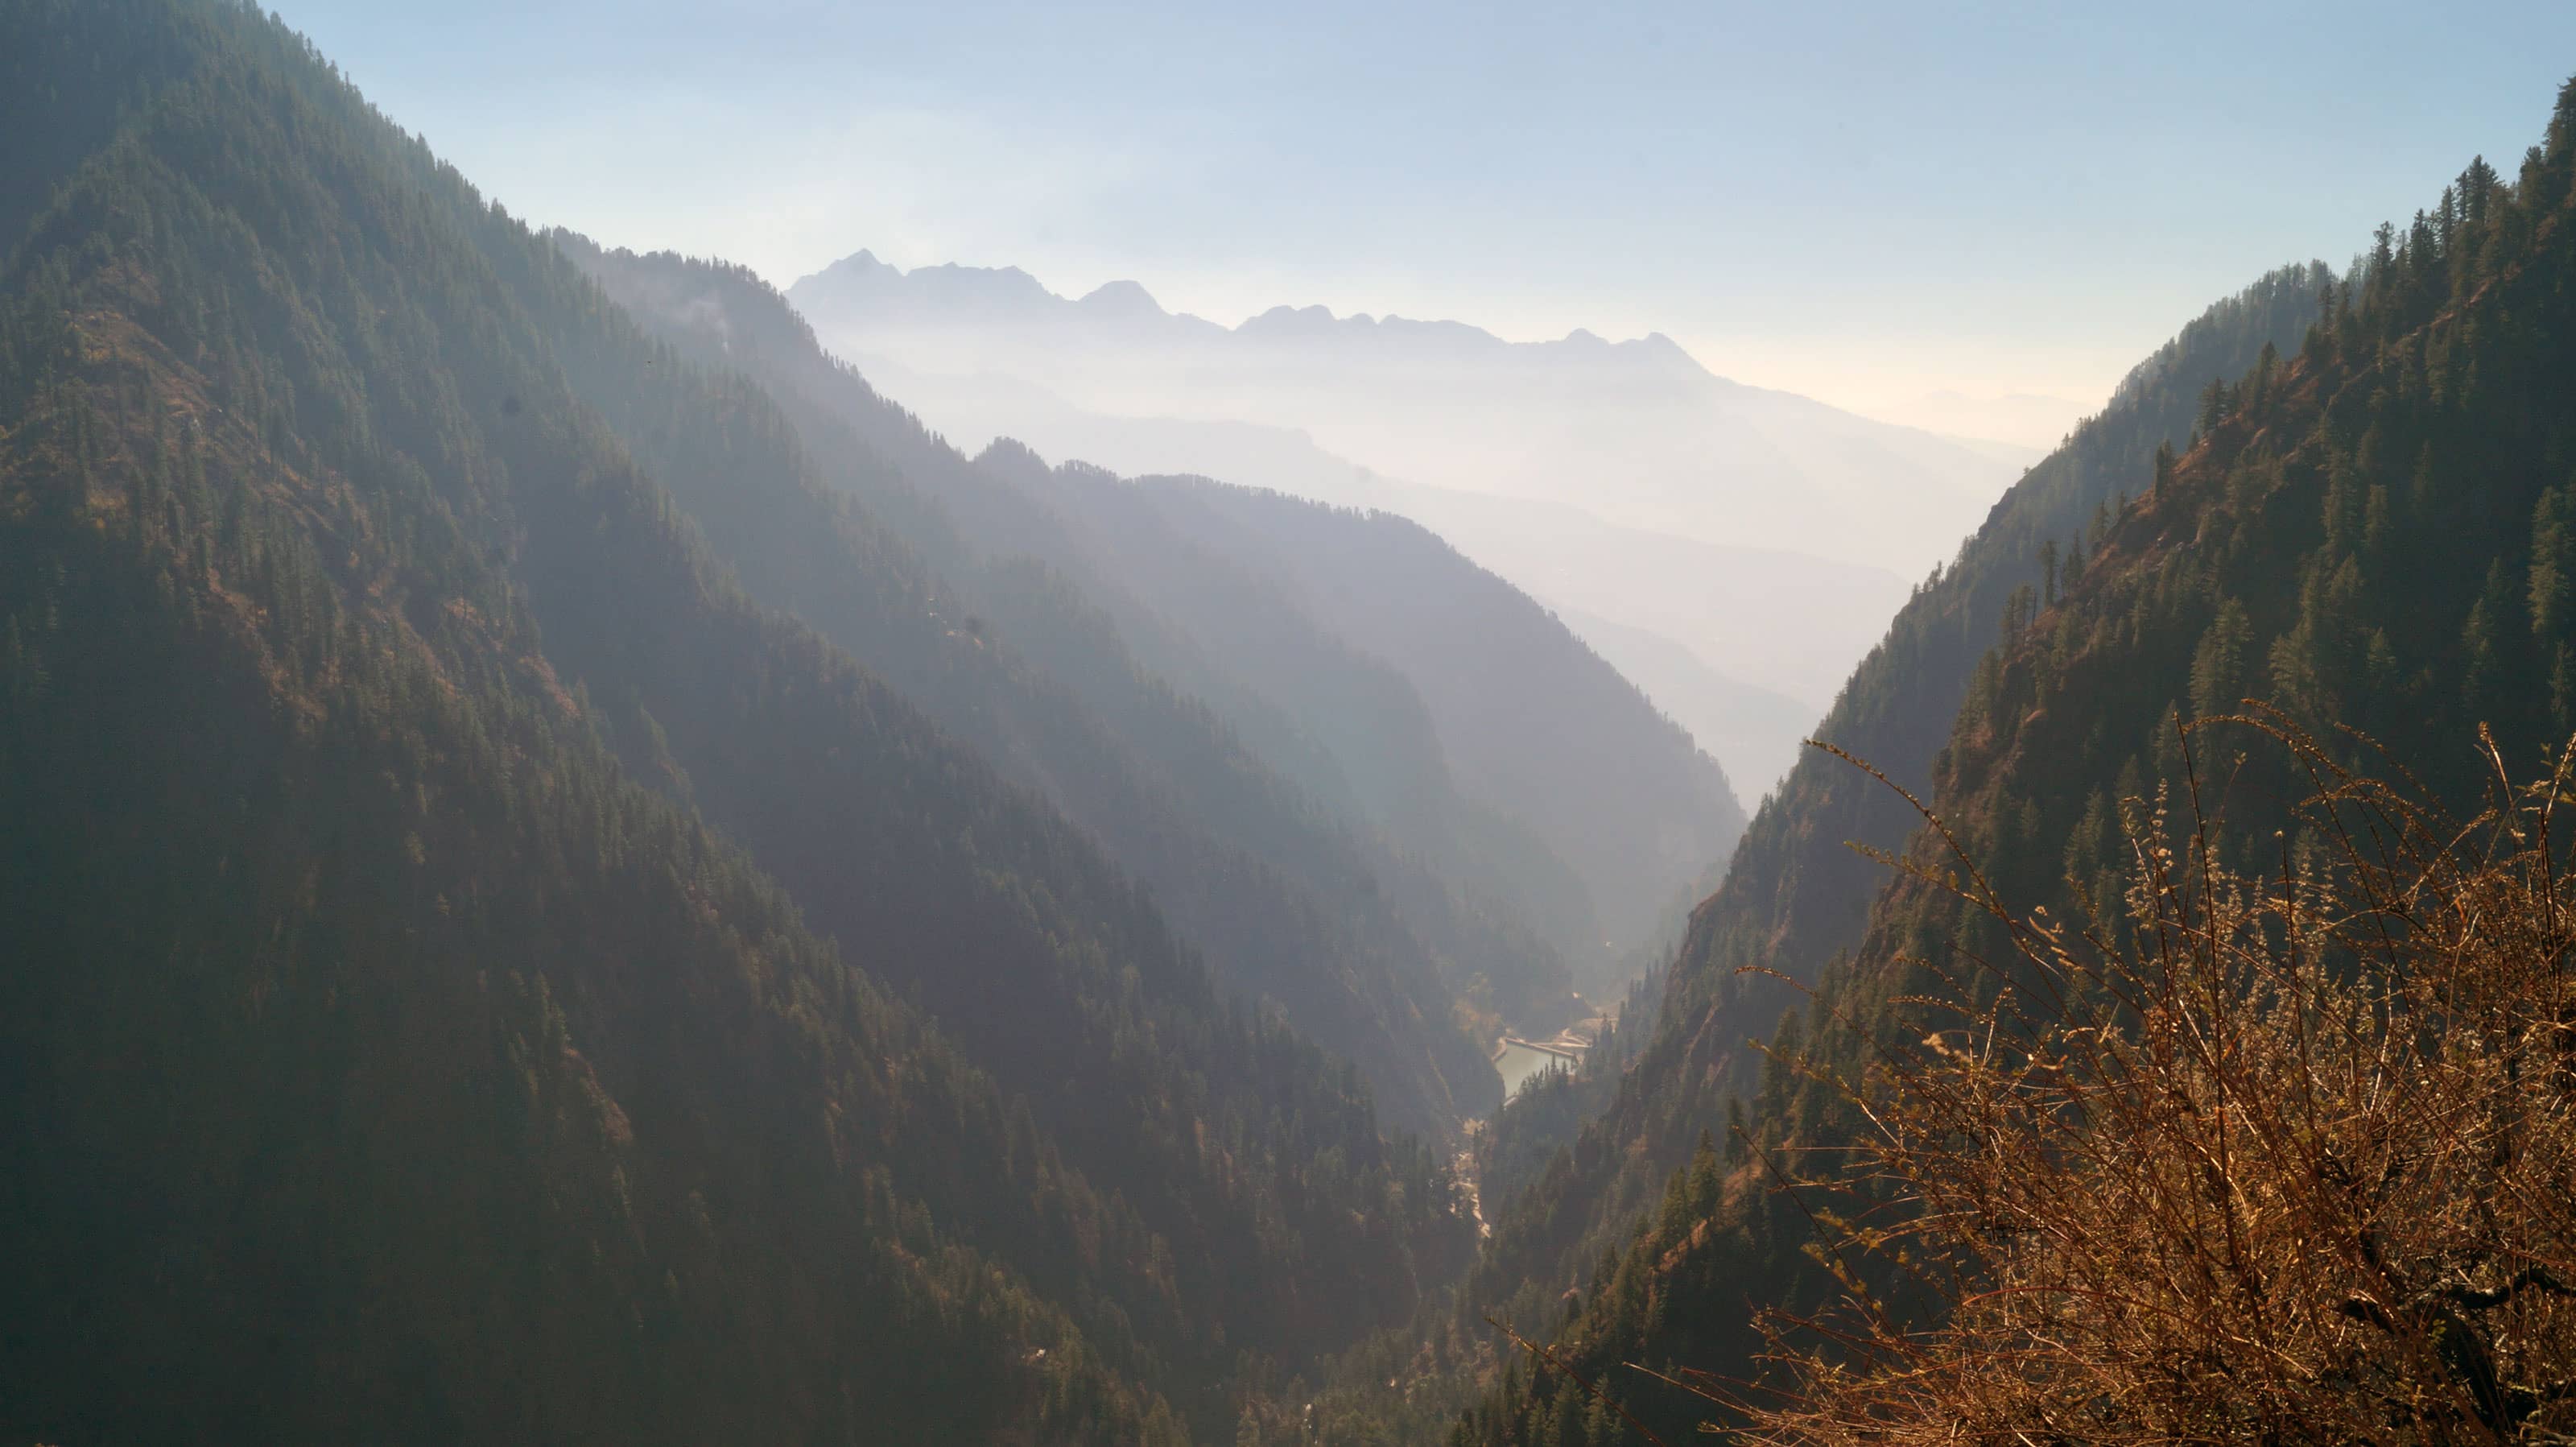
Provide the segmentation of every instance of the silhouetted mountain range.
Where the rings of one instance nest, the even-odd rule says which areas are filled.
[[[376,113],[298,37],[246,7],[184,0],[0,7],[0,123],[61,143],[0,193],[0,748],[1,1224],[0,1431],[30,1440],[933,1440],[969,1436],[1164,1443],[1221,1431],[1238,1397],[1411,1310],[1473,1247],[1444,1153],[1380,1129],[1369,1079],[1430,1130],[1491,1100],[1498,1084],[1431,964],[1363,870],[1327,896],[1239,836],[1296,811],[1229,813],[1239,834],[1210,840],[1180,759],[1154,772],[968,611],[915,550],[850,497],[755,381],[656,339],[564,258]],[[1174,912],[1246,910],[1261,949],[1178,929],[1105,844],[1172,869]],[[1014,774],[1059,765],[1080,823]],[[1289,1015],[1372,1054],[1368,1074],[1314,1046]],[[1208,727],[1178,740],[1235,768]]]
[[[1193,511],[1137,510],[1135,489],[1071,485],[1099,478],[1086,468],[1055,474],[1021,448],[967,460],[826,355],[781,297],[739,270],[604,252],[565,237],[568,249],[675,341],[772,381],[817,456],[968,590],[1005,637],[1052,640],[1031,655],[1107,716],[1136,720],[1135,707],[1099,696],[1105,680],[1141,671],[1142,686],[1202,699],[1278,778],[1336,813],[1344,827],[1382,838],[1379,877],[1407,874],[1391,860],[1429,862],[1449,883],[1442,919],[1490,918],[1504,936],[1450,939],[1451,926],[1415,918],[1452,968],[1491,984],[1490,1007],[1516,1019],[1546,1013],[1537,981],[1564,978],[1505,940],[1538,931],[1600,985],[1605,940],[1614,955],[1657,932],[1681,888],[1730,849],[1742,817],[1722,774],[1542,609],[1419,531],[1229,486],[1204,488]],[[1204,815],[1219,834],[1246,829],[1247,804],[1210,795]],[[1544,699],[1550,731],[1503,746],[1533,698]],[[1605,788],[1600,759],[1615,756],[1649,787]],[[1129,723],[1113,732],[1145,743],[1179,728]],[[1107,633],[1064,628],[1088,606],[1101,610]],[[1242,911],[1216,911],[1201,928],[1239,929]],[[1417,617],[1444,620],[1436,642],[1407,629]],[[1327,559],[1356,570],[1327,582],[1310,576]],[[1176,755],[1159,744],[1142,752],[1148,772]],[[1031,595],[1024,560],[1054,575]],[[1491,649],[1521,654],[1506,669]]]
[[[1810,551],[1915,577],[1945,555],[2013,476],[2013,465],[1927,433],[1870,421],[1803,398],[1718,378],[1662,334],[1614,343],[1581,329],[1553,342],[1513,343],[1461,322],[1333,314],[1323,307],[1274,307],[1231,328],[1162,309],[1134,283],[1115,283],[1077,301],[1055,296],[1022,270],[941,266],[902,271],[861,252],[789,287],[789,296],[833,350],[850,357],[887,356],[910,371],[948,377],[993,374],[1038,385],[1083,410],[1114,416],[1233,420],[1304,429],[1326,450],[1394,477],[1432,486],[1573,504],[1614,523],[1729,545]],[[1046,451],[1056,439],[1003,428]]]
[[[1139,397],[1140,415],[1086,409],[1035,376],[1064,367],[1096,380],[1122,362],[1097,355],[1102,330],[1021,274],[875,267],[867,272],[904,324],[825,337],[942,432],[970,446],[997,435],[1022,440],[1046,455],[1088,461],[1122,474],[1192,473],[1411,518],[1553,607],[1662,638],[1742,688],[1647,689],[1751,790],[1761,789],[1906,593],[1902,576],[1874,563],[1818,555],[1815,536],[1790,544],[1718,540],[1619,522],[1599,495],[1515,495],[1462,472],[1440,487],[1333,453],[1320,443],[1312,418],[1344,404],[1329,395],[1298,411],[1294,383],[1269,392],[1279,354],[1267,344],[1247,345],[1252,357],[1211,363],[1178,385],[1224,390],[1206,379],[1225,366],[1245,372],[1240,415],[1189,416],[1177,391]],[[1605,406],[1632,407],[1633,392],[1595,373],[1584,344],[1539,362],[1512,346],[1474,329],[1440,323],[1427,344],[1352,342],[1351,351],[1294,365],[1340,378],[1428,350],[1457,372],[1456,396],[1499,411],[1564,409],[1583,387],[1607,391]],[[1233,334],[1191,317],[1168,319],[1181,341],[1233,350]],[[1490,433],[1496,424],[1481,416],[1461,421],[1455,406],[1424,421],[1458,435]],[[1671,375],[1717,385],[1676,350],[1665,360]],[[1773,693],[1802,700],[1806,717],[1786,725]],[[897,278],[935,273],[943,279],[918,296]],[[1978,461],[2002,485],[2010,460]],[[944,300],[961,288],[982,297],[982,307]],[[1965,511],[1944,526],[1954,538],[1972,520]],[[1908,545],[1924,560],[1940,555],[1917,540]],[[1533,373],[1572,377],[1534,386]],[[1611,647],[1609,632],[1586,641]]]
[[[1878,1289],[1893,1332],[1938,1328],[1942,1293],[1893,1290],[1901,1189],[1840,1174],[1925,1011],[2000,1001],[2062,920],[2157,922],[2122,885],[2187,807],[2194,851],[2291,915],[2330,909],[2307,773],[2404,770],[2428,798],[2471,804],[2565,753],[2576,702],[2576,83],[2512,178],[2480,162],[2345,272],[2288,266],[2195,318],[1989,508],[1994,456],[1714,377],[1665,339],[1510,344],[1471,327],[1278,308],[1230,329],[1167,313],[1129,282],[1067,302],[1022,273],[845,263],[783,295],[743,268],[532,230],[390,121],[284,22],[233,0],[0,1],[0,820],[0,1437],[12,1442],[1415,1444],[1618,1447],[1689,1433],[1722,1408],[1673,1384],[1777,1373],[1756,1316]],[[2352,1291],[2292,1303],[2344,1354],[2306,1383],[2406,1438],[2531,1438],[2565,1424],[2559,1356],[2514,1337],[2569,1294],[2553,1268],[2495,1251],[2383,1252],[2379,1233],[2482,1218],[2494,1197],[2335,1122],[2274,1147],[2354,1208]],[[2529,1219],[2565,1221],[2564,1161],[2489,1147],[2565,1114],[2567,883],[2546,831],[2564,781],[2527,792],[2539,861],[2491,943],[2543,986],[2454,1167],[2530,1170]],[[897,348],[926,392],[1026,408],[1042,436],[952,443],[826,347],[837,325]],[[2148,1361],[2220,1402],[2176,1432],[2087,1385],[2049,1439],[2253,1437],[2221,1350]],[[2216,1158],[2144,1187],[2214,1257],[2268,1207]],[[1495,1037],[1549,1031],[1625,994],[1583,1062],[1502,1101]],[[2364,968],[2334,949],[2249,996],[2293,1038],[2371,1024],[2312,1008],[2310,985]],[[2204,750],[2249,699],[2312,753]],[[1211,462],[1215,477],[1049,452],[1042,434]],[[972,388],[937,370],[984,350],[1025,372]],[[1816,1212],[1805,1173],[1864,1193],[1863,1219]],[[2081,1345],[2021,1339],[2002,1370],[2074,1364]],[[2425,1016],[2461,1055],[2493,1056],[2502,1032]],[[2092,1039],[2125,1041],[2140,1002],[2104,993]],[[1816,735],[1886,775],[1779,743],[1819,712]],[[2234,1117],[2185,1070],[2173,1115]],[[2011,1085],[2063,1069],[1988,1043]],[[2283,1302],[2247,1270],[2250,1331]]]

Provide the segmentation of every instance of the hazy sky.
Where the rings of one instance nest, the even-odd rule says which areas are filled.
[[[1229,322],[1278,302],[1469,320],[1513,338],[1666,331],[1723,374],[1892,415],[1929,393],[2043,393],[2095,404],[2121,372],[2212,298],[2287,260],[2347,261],[2375,223],[2427,205],[2474,152],[2511,174],[2576,61],[2576,4],[2092,5],[1585,5],[821,3],[817,0],[273,0],[387,110],[521,215],[619,244],[728,256],[784,284],[862,246],[895,263],[1019,264],[1062,293],[1132,276],[1170,306]]]

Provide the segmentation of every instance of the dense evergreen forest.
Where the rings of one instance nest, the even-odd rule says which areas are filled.
[[[1887,870],[1851,846],[1896,851],[1920,828],[1920,816],[1902,795],[1833,755],[1811,749],[1757,814],[1721,883],[1694,912],[1651,1037],[1637,1046],[1648,1061],[1576,1138],[1544,1188],[1492,1214],[1497,1235],[1467,1296],[1484,1307],[1515,1298],[1519,1316],[1581,1282],[1690,1160],[1703,1132],[1721,1127],[1758,1086],[1765,1059],[1757,1046],[1831,964],[1858,946]],[[1952,562],[1921,585],[1812,735],[1870,764],[1917,797],[1929,797],[1933,762],[2004,616],[2061,580],[2086,538],[2149,482],[2158,448],[2190,431],[2208,378],[2241,374],[2270,346],[2296,345],[2333,273],[2313,264],[2280,269],[2210,309],[2129,374],[2109,404],[2016,484]]]
[[[419,1435],[787,1439],[907,1437],[973,1425],[1111,1441],[1230,1428],[1235,1395],[1265,1391],[1360,1330],[1401,1320],[1473,1247],[1447,1159],[1380,1126],[1367,1084],[1263,1000],[1230,991],[1098,845],[884,680],[899,667],[1002,693],[972,628],[900,624],[902,613],[958,622],[898,540],[816,485],[757,389],[655,343],[564,258],[368,108],[299,38],[243,7],[138,3],[9,8],[11,132],[77,136],[52,175],[13,175],[0,373],[6,432],[9,893],[9,1274],[8,1431],[62,1439],[168,1436],[189,1421],[244,1439],[345,1434],[333,1422],[416,1422]],[[1451,1059],[1483,1064],[1436,994],[1406,1008],[1457,1040]],[[795,617],[761,597],[804,565]],[[825,552],[775,551],[800,524]],[[65,76],[118,89],[63,101]]]
[[[0,1436],[10,1440],[1643,1444],[1717,1426],[1761,1440],[2319,1440],[2549,1440],[2576,1401],[2564,957],[2576,880],[2551,832],[2576,714],[2576,81],[2512,175],[2480,161],[2348,267],[2287,266],[2182,327],[1918,588],[1749,827],[1719,767],[1542,607],[1409,522],[1190,477],[1124,478],[1005,442],[969,458],[874,390],[747,269],[532,230],[383,115],[284,23],[234,0],[0,0],[0,818]],[[2402,1055],[2429,1110],[2370,1083],[2343,1112],[2298,1117],[2284,1089],[2332,1015],[2355,1082]],[[1583,1061],[1504,1098],[1487,1049],[1618,1002]],[[2202,1283],[2152,1330],[2090,1305],[2119,1258]],[[2246,1118],[2277,1121],[2313,1169],[2265,1184],[2219,1160]],[[2213,1057],[2277,1108],[2203,1110],[2191,1053],[2214,1030],[2273,1046]],[[2044,993],[2056,1020],[2003,1069],[1927,1021],[2019,1025]],[[2097,1205],[2094,1236],[2029,1224],[2125,1190],[2194,1203],[2182,1229]],[[2184,1104],[2122,1116],[2071,1085],[2078,1057]],[[1962,1139],[2025,1149],[2001,1174]],[[2033,1281],[2077,1304],[2023,1313]]]
[[[1783,1185],[1864,1132],[1868,1090],[1851,1087],[1933,1000],[1984,1007],[2016,982],[2014,920],[2117,918],[2127,870],[2122,801],[2198,805],[2211,868],[2275,882],[2331,852],[2305,801],[2319,769],[2394,778],[2469,817],[2491,784],[2547,776],[2571,732],[2565,497],[2576,461],[2576,314],[2576,84],[2570,84],[2538,145],[2510,179],[2479,159],[2405,228],[2383,227],[2347,277],[2283,272],[2188,332],[2124,394],[2132,406],[2163,390],[2173,433],[2110,498],[2026,527],[2010,497],[1941,583],[2034,537],[2037,578],[2004,591],[1997,640],[1978,654],[1923,794],[1947,832],[1917,831],[1854,934],[1832,914],[1804,928],[1848,955],[1796,962],[1816,988],[1749,1052],[1731,944],[1750,864],[1817,825],[1775,805],[1756,821],[1726,887],[1700,910],[1649,1044],[1609,1112],[1519,1206],[1543,1263],[1550,1232],[1597,1247],[1556,1321],[1536,1319],[1522,1296],[1521,1327],[1556,1345],[1550,1365],[1509,1371],[1455,1429],[1458,1442],[1564,1443],[1637,1441],[1632,1426],[1575,1382],[1591,1381],[1669,1441],[1726,1410],[1632,1364],[1741,1395],[1767,1371],[1765,1310],[1813,1314],[1848,1293],[1813,1252],[1837,1240],[1815,1213],[1856,1208]],[[1697,1142],[1642,1211],[1619,1215],[1620,1150],[1655,1150],[1681,1132]],[[2250,700],[2315,746],[2313,754],[2185,726],[2243,712]],[[1855,680],[1840,713],[1902,685],[1883,669],[1910,632],[1905,619]],[[1945,884],[1965,864],[2005,907],[1999,917]],[[2085,460],[2084,432],[2023,487]],[[1910,1309],[1891,1275],[1870,1290],[1888,1310]],[[2462,1393],[2476,1370],[2462,1345],[2447,1359]],[[2291,284],[2316,286],[2307,307],[2274,295]],[[2215,360],[2251,342],[2251,361],[2227,372]],[[2487,1426],[2545,1425],[2497,1407]],[[2286,348],[2264,333],[2287,322],[2301,334]],[[2200,376],[2164,369],[2196,352]]]

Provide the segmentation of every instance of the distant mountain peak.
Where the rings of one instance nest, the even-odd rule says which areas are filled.
[[[1647,352],[1681,360],[1695,366],[1700,365],[1687,351],[1666,334],[1656,330],[1628,345],[1633,345]]]
[[[827,265],[814,279],[845,280],[873,277],[881,273],[900,277],[901,271],[876,258],[870,250],[864,249]]]
[[[1087,316],[1142,321],[1161,319],[1192,327],[1213,326],[1249,339],[1299,339],[1320,342],[1339,336],[1383,335],[1392,340],[1470,351],[1562,348],[1589,356],[1614,355],[1624,362],[1707,376],[1706,370],[1666,334],[1655,332],[1633,340],[1614,341],[1581,326],[1555,341],[1514,343],[1482,327],[1458,320],[1409,318],[1394,312],[1337,314],[1326,304],[1275,305],[1229,328],[1166,309],[1144,285],[1130,278],[1107,281],[1075,300],[1059,295],[1019,267],[975,267],[953,262],[902,269],[862,249],[787,287],[787,295],[801,307],[819,301],[882,319],[900,315],[926,320],[944,313],[1021,311],[1030,318]]]
[[[1113,315],[1139,315],[1160,316],[1168,315],[1154,297],[1139,283],[1133,280],[1122,279],[1106,282],[1080,298],[1080,304]]]
[[[950,262],[905,269],[875,257],[871,250],[862,249],[789,287],[789,296],[819,292],[852,298],[867,297],[876,305],[895,298],[908,298],[905,304],[951,310],[1009,311],[1063,304],[1063,299],[1048,290],[1030,274],[1016,267],[987,268]]]
[[[1342,323],[1328,308],[1320,304],[1303,307],[1283,305],[1275,306],[1247,320],[1235,329],[1240,334],[1291,334],[1326,335]]]
[[[904,275],[915,281],[997,296],[1044,298],[1060,301],[1030,274],[1017,267],[986,268],[947,262],[914,268]]]

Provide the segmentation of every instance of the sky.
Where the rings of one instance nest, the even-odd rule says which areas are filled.
[[[1993,436],[2098,405],[2123,373],[2213,300],[2288,261],[2348,262],[2377,223],[2427,206],[2475,153],[2511,175],[2576,63],[2576,4],[1888,4],[1218,4],[823,3],[819,0],[271,0],[382,107],[518,215],[618,245],[727,257],[783,286],[863,247],[896,264],[1017,265],[1067,296],[1127,277],[1170,306],[1229,323],[1278,304],[1469,321],[1515,340],[1665,332],[1720,374],[1904,421]]]

